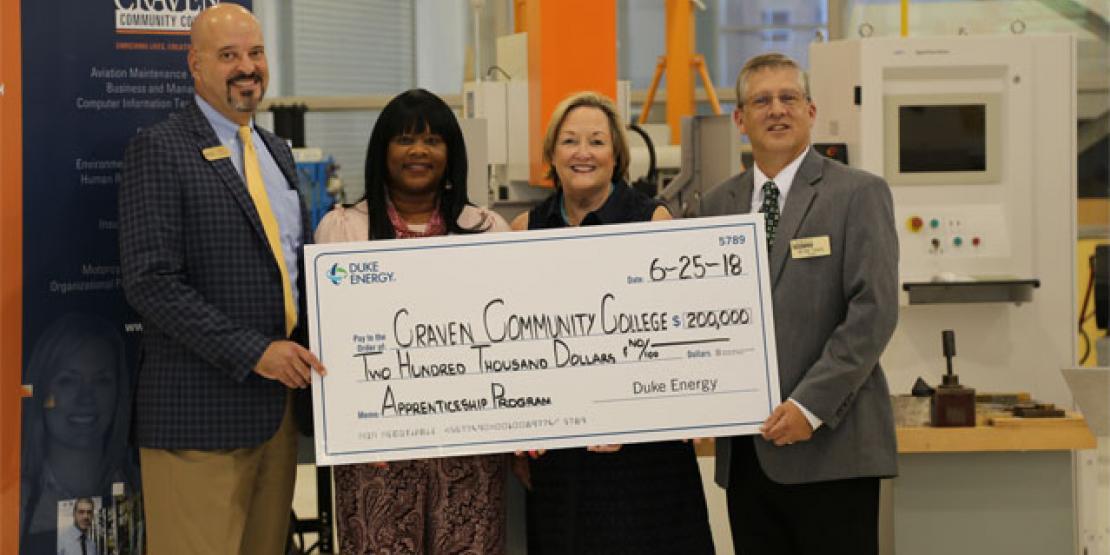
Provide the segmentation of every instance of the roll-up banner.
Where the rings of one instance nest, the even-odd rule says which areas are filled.
[[[18,523],[9,522],[13,503],[5,490],[2,552],[9,552],[9,533],[18,536],[20,554],[141,554],[144,534],[137,451],[128,444],[137,346],[142,326],[125,302],[120,285],[118,246],[117,194],[124,147],[137,132],[182,108],[194,93],[186,62],[190,25],[198,13],[218,0],[151,1],[147,0],[22,0],[18,7],[22,115],[22,213],[13,215],[22,223],[12,229],[13,206],[4,207],[3,235],[22,234],[16,246],[3,242],[4,336],[11,326],[21,326],[20,340],[3,343],[4,407],[19,404],[19,469],[4,464],[3,484],[18,482]],[[4,144],[3,188],[9,192],[13,186],[7,179],[20,170],[7,165],[10,144]],[[4,421],[4,451],[11,453],[16,428]],[[21,305],[17,317],[9,317],[9,293],[14,290]],[[5,8],[0,23],[7,36],[13,9]],[[0,41],[0,56],[7,56],[8,36]],[[22,387],[11,390],[13,371]],[[9,133],[8,114],[4,112],[4,133]],[[17,360],[8,349],[19,349]]]

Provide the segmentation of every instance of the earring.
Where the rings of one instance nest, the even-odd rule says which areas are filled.
[[[452,181],[447,180],[444,186],[444,190],[448,191],[452,190],[453,186],[451,182]]]

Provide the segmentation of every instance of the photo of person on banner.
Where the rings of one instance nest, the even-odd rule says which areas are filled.
[[[63,500],[110,495],[113,483],[125,483],[129,491],[138,491],[138,474],[133,453],[127,445],[130,416],[130,380],[122,337],[108,322],[98,317],[81,313],[68,313],[55,320],[36,342],[26,365],[24,382],[33,385],[33,395],[24,401],[23,417],[21,543],[27,553],[51,552],[56,533],[58,503]]]
[[[92,498],[83,497],[72,501],[72,522],[58,525],[57,555],[99,555],[103,552],[96,543],[93,528],[94,516],[98,510]],[[63,503],[58,507],[62,509],[67,503]]]

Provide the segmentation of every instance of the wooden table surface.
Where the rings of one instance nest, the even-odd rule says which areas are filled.
[[[1036,418],[992,417],[990,425],[956,428],[916,427],[900,427],[896,428],[898,453],[933,453],[1076,450],[1096,448],[1097,442],[1081,416],[1070,414],[1063,418]],[[714,452],[713,439],[708,439],[695,446],[698,456],[712,456]]]

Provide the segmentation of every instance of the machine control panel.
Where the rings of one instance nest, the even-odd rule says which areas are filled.
[[[950,206],[938,205],[924,206],[896,207],[896,216],[901,223],[899,233],[902,255],[908,259],[920,257],[1005,257],[1010,255],[1009,236],[1002,205],[976,205]]]

